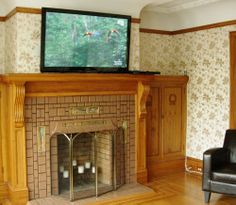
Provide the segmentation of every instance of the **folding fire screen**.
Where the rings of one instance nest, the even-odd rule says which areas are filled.
[[[78,199],[100,195],[116,189],[125,183],[125,148],[124,135],[122,129],[114,130],[94,132],[78,133],[60,133],[54,134],[51,138],[51,174],[52,194],[68,198],[72,201]]]

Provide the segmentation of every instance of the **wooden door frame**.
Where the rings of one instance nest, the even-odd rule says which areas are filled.
[[[236,128],[236,31],[232,32],[230,32],[230,128]]]

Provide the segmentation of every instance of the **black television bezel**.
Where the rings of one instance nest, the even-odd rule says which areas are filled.
[[[40,71],[43,72],[69,72],[90,73],[127,73],[129,70],[129,62],[130,46],[131,20],[131,16],[118,14],[105,13],[89,11],[75,10],[68,9],[48,8],[44,7],[43,9],[42,7],[42,13],[41,34],[41,41],[40,62]],[[127,66],[125,67],[49,67],[45,66],[45,48],[46,26],[46,14],[50,12],[64,13],[73,14],[77,14],[94,16],[98,16],[116,18],[123,18],[128,20],[127,41],[127,51],[126,55],[127,59]]]

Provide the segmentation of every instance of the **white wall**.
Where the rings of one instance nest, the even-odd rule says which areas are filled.
[[[16,0],[0,0],[0,16],[4,16],[8,14],[6,13],[10,13],[8,12],[15,8]]]
[[[155,29],[172,31],[177,30],[194,27],[204,25],[221,22],[231,20],[236,20],[236,0],[224,0],[205,5],[190,9],[188,9],[173,13],[169,14],[154,13],[154,12],[143,9],[141,13],[141,28],[148,28]]]

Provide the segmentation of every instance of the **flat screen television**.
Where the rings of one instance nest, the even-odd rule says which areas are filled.
[[[131,17],[124,15],[110,14],[94,12],[71,10],[48,8],[42,8],[42,22],[41,45],[41,72],[106,72],[110,73],[117,72],[127,72],[129,64],[130,25],[131,23]]]

